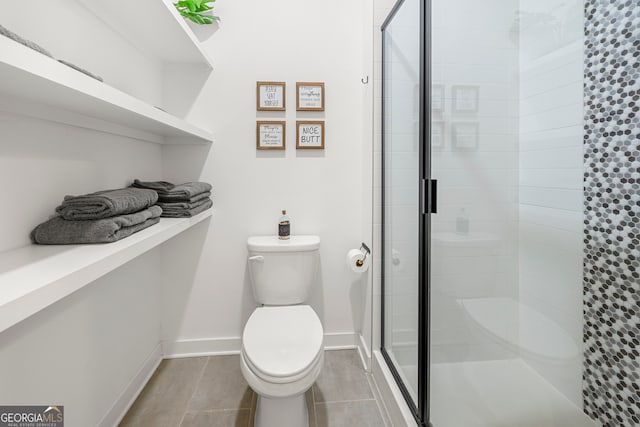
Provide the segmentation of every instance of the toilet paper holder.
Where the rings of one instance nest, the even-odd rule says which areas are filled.
[[[356,263],[357,267],[362,267],[368,255],[370,255],[371,251],[369,247],[363,242],[361,244],[360,251],[363,252],[364,257],[360,260],[357,260]]]

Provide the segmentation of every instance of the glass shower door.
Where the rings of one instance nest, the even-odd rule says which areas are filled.
[[[424,317],[423,303],[423,262],[419,261],[423,255],[423,216],[421,212],[420,184],[423,173],[423,131],[422,84],[424,77],[422,31],[424,2],[419,0],[406,0],[398,2],[383,26],[383,188],[382,236],[383,336],[382,352],[395,378],[419,422],[425,420],[425,399],[426,381],[422,379],[426,365],[423,361],[425,354],[425,334],[420,332]]]

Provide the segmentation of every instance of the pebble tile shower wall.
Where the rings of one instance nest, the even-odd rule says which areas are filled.
[[[585,411],[604,426],[629,427],[640,425],[640,263],[640,73],[640,3],[629,0],[587,0],[585,4],[585,95],[584,104],[585,192],[584,325],[584,359],[583,390]]]

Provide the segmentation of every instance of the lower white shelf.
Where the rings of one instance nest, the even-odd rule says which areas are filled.
[[[213,215],[214,210],[210,209],[193,217],[178,219],[162,218],[159,223],[115,243],[88,245],[32,245],[0,253],[0,332],[5,330],[90,283],[102,276]]]

